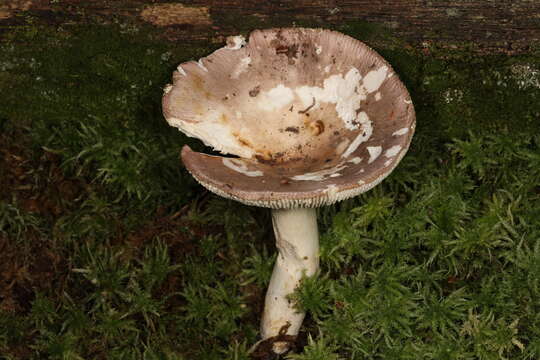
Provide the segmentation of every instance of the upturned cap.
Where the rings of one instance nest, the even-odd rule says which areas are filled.
[[[230,154],[238,157],[214,156],[195,152],[185,145],[182,151],[182,161],[197,181],[214,193],[251,205],[274,208],[313,207],[329,204],[363,193],[378,184],[395,168],[408,149],[415,128],[415,114],[410,95],[389,64],[373,50],[361,42],[338,32],[320,29],[285,28],[252,31],[248,43],[240,36],[229,38],[226,46],[199,60],[182,63],[173,74],[173,84],[165,87],[163,101],[163,113],[169,124],[178,128],[188,136],[195,137],[224,154]]]

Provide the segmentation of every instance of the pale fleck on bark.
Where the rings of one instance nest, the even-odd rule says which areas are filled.
[[[25,11],[31,8],[33,2],[30,0],[9,0],[4,4],[0,4],[0,20],[7,19],[15,15],[19,11]]]
[[[209,8],[204,6],[192,7],[177,3],[167,3],[165,4],[157,4],[146,7],[144,9],[141,13],[141,17],[146,21],[158,26],[164,26],[184,24],[199,25],[207,25],[211,24]]]

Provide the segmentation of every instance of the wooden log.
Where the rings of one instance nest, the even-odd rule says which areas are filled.
[[[224,36],[250,31],[255,28],[279,26],[314,26],[338,29],[346,24],[370,24],[389,29],[392,35],[418,48],[433,43],[447,47],[466,47],[481,53],[525,53],[539,48],[540,42],[540,0],[392,0],[381,1],[365,0],[282,0],[278,1],[244,0],[187,0],[174,2],[159,0],[152,1],[134,0],[6,0],[7,4],[0,5],[0,30],[20,26],[23,17],[28,14],[59,25],[71,24],[98,19],[107,21],[113,19],[146,23],[161,28],[163,36],[176,41],[195,42],[203,41],[221,42]]]

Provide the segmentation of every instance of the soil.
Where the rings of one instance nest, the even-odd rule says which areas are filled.
[[[50,298],[62,298],[64,289],[69,285],[71,270],[71,262],[65,249],[61,248],[60,241],[52,234],[55,224],[62,216],[78,210],[80,205],[96,185],[90,184],[83,178],[66,176],[61,167],[61,159],[54,154],[41,149],[30,149],[28,135],[21,130],[16,130],[9,133],[0,133],[0,206],[11,206],[36,221],[23,228],[22,232],[16,233],[5,224],[0,211],[0,311],[15,316],[23,316],[29,313],[38,293],[45,293]],[[167,208],[158,208],[155,215],[139,226],[131,230],[123,229],[121,219],[117,219],[118,227],[115,231],[111,246],[120,245],[132,251],[132,255],[136,257],[142,255],[146,246],[158,237],[167,245],[170,257],[176,263],[199,249],[193,240],[224,231],[221,227],[197,225],[184,219],[187,207],[171,215]],[[174,293],[179,290],[182,280],[174,271],[156,291],[155,296]],[[10,353],[18,358],[26,358],[31,349],[25,345],[10,349]],[[168,305],[177,308],[178,297],[170,297]],[[32,345],[31,333],[29,339],[18,343]],[[252,299],[255,304],[259,299]]]
[[[77,180],[63,178],[57,158],[52,154],[43,152],[40,158],[34,159],[26,143],[19,141],[25,137],[19,133],[9,135],[3,133],[0,137],[0,201],[7,204],[14,202],[20,210],[51,220],[65,211],[65,201],[73,200],[81,190],[81,185]],[[52,290],[61,293],[64,286],[68,267],[66,261],[56,247],[50,236],[39,229],[39,225],[34,224],[23,229],[21,236],[17,240],[0,230],[0,309],[12,313],[28,313],[37,292]],[[56,195],[63,194],[63,201]],[[50,176],[39,176],[47,173]],[[48,183],[42,183],[45,178]]]

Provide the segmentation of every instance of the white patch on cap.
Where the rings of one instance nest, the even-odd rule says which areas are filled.
[[[368,93],[374,92],[374,91],[378,90],[386,78],[388,68],[387,66],[383,66],[378,69],[370,71],[364,78],[363,84]]]
[[[355,164],[359,164],[363,159],[359,157],[354,157],[347,161],[348,162]]]
[[[167,84],[164,88],[163,90],[165,94],[169,93],[173,87],[171,84]]]
[[[390,77],[394,76],[394,73],[392,72],[388,74],[387,78],[392,78]]]
[[[208,70],[204,65],[202,61],[202,59],[199,59],[197,63],[197,64],[203,71],[208,72]]]
[[[200,139],[205,145],[213,147],[214,149],[223,153],[231,153],[246,158],[250,158],[254,152],[252,149],[241,144],[238,140],[231,132],[230,126],[221,122],[224,113],[217,110],[212,110],[204,114],[204,119],[198,119],[194,122],[186,122],[174,117],[170,117],[166,119],[170,125],[178,128],[188,136]]]
[[[324,69],[325,73],[329,73],[330,69],[331,69],[331,65],[326,65]]]
[[[321,54],[322,52],[322,47],[320,45],[316,45],[315,49],[316,49],[315,51],[317,55]]]
[[[401,145],[394,145],[385,151],[385,155],[387,158],[396,156],[398,154],[402,147]]]
[[[296,93],[306,107],[311,106],[315,97],[315,104],[312,108],[318,108],[320,103],[324,102],[336,104],[335,107],[339,117],[343,120],[347,129],[354,130],[358,128],[357,119],[357,111],[360,107],[360,102],[366,99],[366,94],[364,89],[359,83],[362,78],[358,69],[352,67],[344,77],[340,74],[332,75],[325,79],[323,83],[323,87],[316,87],[304,86],[296,88]]]
[[[353,153],[362,143],[368,140],[371,136],[373,132],[373,128],[369,119],[369,118],[365,112],[360,112],[357,118],[362,125],[362,129],[360,133],[353,141],[349,146],[345,152],[340,156],[347,157]]]
[[[250,171],[247,166],[244,162],[238,159],[223,158],[222,161],[225,166],[235,171],[243,174],[250,177],[256,177],[263,176],[263,175],[262,171],[258,170]]]
[[[405,135],[409,130],[409,128],[407,127],[403,127],[405,128],[402,128],[392,133],[393,136],[398,136]]]
[[[226,46],[227,49],[232,50],[237,50],[246,45],[246,41],[244,37],[240,35],[236,36],[232,36],[227,38],[228,42],[228,46]]]
[[[235,113],[235,114],[238,119],[242,119],[243,115],[242,117],[242,112],[241,112],[237,110]]]
[[[334,173],[329,176],[330,177],[332,178],[341,176],[341,174],[339,173]]]
[[[336,196],[338,192],[338,188],[337,185],[333,184],[331,184],[326,187],[324,191],[330,197],[334,197]]]
[[[369,164],[376,160],[380,155],[382,151],[382,147],[380,146],[376,146],[372,147],[368,146],[367,149],[369,153],[370,157],[370,158],[368,161]]]
[[[358,180],[357,184],[360,185],[366,184],[365,183],[365,181],[361,180]]]
[[[375,95],[375,101],[377,101],[381,100],[382,97],[380,92],[377,92]]]
[[[321,181],[328,177],[336,177],[332,175],[335,174],[342,170],[347,166],[343,165],[339,165],[332,168],[320,170],[315,172],[307,173],[301,175],[297,175],[290,178],[293,180],[302,181]],[[339,173],[337,176],[341,176]]]
[[[243,58],[242,58],[231,75],[232,80],[233,79],[237,79],[239,76],[241,74],[247,70],[249,65],[251,62],[251,57],[247,56]]]
[[[177,69],[177,70],[181,75],[186,76],[187,76],[186,72],[185,71],[180,64],[179,66],[178,64]]]
[[[404,103],[408,104],[412,104],[412,101],[410,100],[404,100]]]
[[[258,97],[259,101],[258,104],[260,108],[267,111],[271,111],[282,108],[290,104],[294,99],[294,95],[293,91],[289,88],[284,86],[283,84],[280,84],[266,92],[261,93]]]
[[[389,166],[392,162],[392,160],[390,159],[388,160],[386,160],[384,164],[385,167]]]

